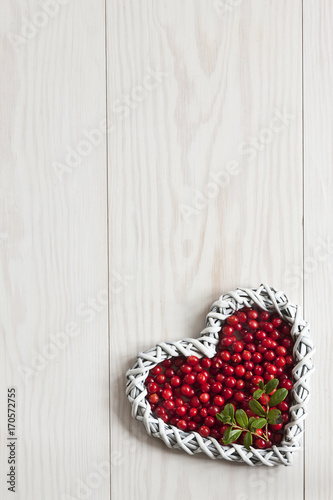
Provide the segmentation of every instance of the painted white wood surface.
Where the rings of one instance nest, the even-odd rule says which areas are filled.
[[[108,460],[109,452],[108,431],[109,427],[107,298],[101,290],[107,290],[107,223],[106,152],[105,143],[85,157],[79,165],[61,175],[56,173],[54,162],[65,164],[67,146],[76,149],[85,129],[92,129],[105,118],[105,18],[103,1],[70,1],[46,17],[40,1],[3,2],[1,6],[1,85],[0,99],[1,203],[0,249],[1,257],[1,332],[0,361],[1,377],[0,410],[1,414],[0,497],[24,500],[57,500],[78,497],[78,482],[94,481],[95,465]],[[17,386],[18,396],[17,446],[18,466],[18,492],[14,494],[7,491],[5,481],[7,471],[5,443],[7,386]],[[97,494],[94,488],[92,498],[109,498],[109,477],[102,480]],[[9,33],[26,35],[25,42],[14,37],[8,38]],[[75,337],[71,337],[70,323],[76,323]],[[67,343],[61,349],[54,342]],[[103,304],[91,302],[102,298]],[[32,28],[23,28],[32,22]]]
[[[187,500],[222,496],[225,487],[229,496],[238,500],[259,499],[303,499],[303,456],[299,456],[293,468],[256,469],[208,460],[202,456],[190,457],[168,450],[162,442],[148,438],[142,425],[130,418],[128,404],[124,396],[122,375],[135,359],[136,353],[162,340],[196,336],[204,326],[204,317],[212,301],[227,290],[266,282],[291,292],[295,301],[302,302],[302,281],[291,289],[292,281],[286,270],[292,266],[302,266],[302,20],[301,1],[219,2],[223,9],[217,13],[213,2],[119,1],[110,2],[107,9],[108,47],[108,112],[115,120],[115,130],[109,135],[109,198],[110,266],[131,277],[121,295],[111,296],[110,313],[111,348],[111,449],[122,450],[121,463],[112,465],[111,495],[113,499],[183,498]],[[139,91],[152,69],[161,73],[156,89]],[[229,168],[232,173],[226,185],[219,187],[213,179]],[[196,213],[189,216],[183,207],[195,204]],[[235,6],[227,11],[222,7],[228,4]],[[202,206],[195,199],[195,189]]]
[[[312,334],[316,347],[315,363],[316,369],[314,376],[309,417],[306,423],[305,500],[317,499],[326,500],[332,499],[332,462],[330,457],[333,441],[330,425],[333,406],[331,391],[333,380],[332,363],[333,355],[331,326],[331,307],[333,264],[332,196],[333,192],[332,149],[332,128],[333,124],[332,111],[333,59],[332,34],[333,10],[332,3],[326,0],[317,3],[305,0],[304,5],[304,194],[305,198],[304,213],[305,246],[304,251],[304,299],[305,313],[312,325]]]
[[[6,1],[1,9],[0,144],[1,149],[0,262],[1,281],[0,426],[6,428],[6,387],[18,387],[18,491],[14,497],[22,500],[69,499],[128,500],[180,498],[198,500],[208,495],[219,498],[225,491],[236,500],[330,499],[329,436],[321,435],[319,448],[315,436],[314,404],[319,406],[328,433],[331,404],[324,399],[329,390],[331,343],[329,339],[329,314],[323,306],[324,294],[329,296],[331,268],[330,212],[331,176],[331,38],[332,10],[329,1],[248,0],[174,1],[156,0],[98,1],[52,0]],[[321,326],[313,334],[321,360],[313,385],[326,379],[322,392],[313,397],[304,449],[291,468],[252,468],[171,452],[162,442],[148,438],[142,425],[132,420],[124,392],[124,374],[138,353],[159,341],[198,335],[211,302],[221,294],[238,286],[255,286],[265,281],[286,291],[300,305],[305,297],[305,316]],[[14,498],[5,488],[6,451],[2,445],[0,456],[0,498]],[[314,251],[320,244],[327,252],[324,261],[315,257]],[[304,21],[304,80],[302,86],[302,17]],[[77,324],[77,336],[70,337],[71,322]],[[55,340],[67,346],[49,348]],[[304,180],[302,119],[304,123]]]

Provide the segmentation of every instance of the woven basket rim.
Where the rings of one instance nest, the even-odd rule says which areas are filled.
[[[301,307],[291,303],[285,293],[275,288],[263,284],[256,288],[240,288],[222,295],[211,306],[206,318],[206,325],[197,338],[186,338],[176,341],[160,342],[154,347],[144,352],[140,352],[133,367],[127,371],[126,393],[132,406],[132,416],[143,423],[149,435],[162,439],[168,447],[182,450],[191,455],[196,453],[203,452],[209,457],[214,459],[219,458],[246,463],[250,465],[291,465],[294,452],[299,450],[301,446],[299,440],[303,433],[303,423],[307,414],[306,407],[310,396],[309,377],[314,370],[312,359],[314,352],[314,347],[310,337],[310,325],[301,317]],[[269,311],[277,311],[283,319],[287,320],[292,326],[291,335],[294,341],[293,357],[296,365],[293,370],[293,386],[292,390],[293,404],[289,409],[290,421],[286,424],[284,439],[279,446],[274,445],[272,448],[261,450],[253,448],[249,451],[241,444],[221,445],[214,437],[202,438],[197,431],[185,432],[168,424],[153,415],[148,401],[146,397],[147,391],[144,382],[150,370],[165,359],[181,355],[187,356],[194,354],[200,357],[213,357],[216,353],[216,348],[219,338],[219,332],[222,324],[234,311],[250,305]]]

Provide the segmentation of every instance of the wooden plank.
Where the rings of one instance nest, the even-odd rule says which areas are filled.
[[[1,380],[0,409],[3,440],[0,458],[1,498],[14,498],[6,486],[7,452],[4,448],[6,421],[7,387],[16,386],[18,399],[17,416],[17,499],[29,500],[82,498],[86,486],[90,499],[109,499],[109,472],[103,478],[99,465],[109,458],[108,430],[109,422],[107,389],[108,385],[107,275],[107,220],[106,159],[105,136],[100,146],[91,146],[84,132],[94,130],[105,118],[105,17],[104,0],[72,2],[41,2],[34,1],[6,2],[1,8],[1,54],[2,68],[0,102],[1,111],[0,142],[2,162],[0,186],[1,192],[0,264],[1,282],[1,337],[0,360]]]
[[[333,409],[333,401],[329,394],[333,381],[333,377],[331,368],[333,353],[330,328],[330,298],[332,294],[333,252],[333,231],[331,217],[333,208],[332,197],[333,182],[332,167],[333,156],[331,142],[331,134],[333,123],[331,110],[332,106],[333,59],[332,36],[333,8],[332,3],[324,0],[317,3],[305,0],[304,5],[304,191],[304,213],[305,249],[304,256],[305,314],[312,327],[312,335],[316,348],[315,364],[316,370],[312,384],[312,392],[309,408],[309,416],[306,422],[305,491],[306,500],[318,499],[327,500],[331,498],[333,485],[330,455],[333,444],[333,439],[330,430],[330,419]]]
[[[109,193],[110,267],[125,277],[121,293],[112,294],[110,309],[111,329],[111,448],[113,452],[111,495],[113,499],[155,499],[156,493],[165,498],[197,499],[207,496],[219,497],[227,485],[228,495],[238,500],[259,499],[303,499],[303,461],[301,453],[292,468],[251,469],[199,456],[190,457],[167,449],[162,442],[148,438],[143,427],[131,419],[129,405],[124,395],[123,374],[134,361],[136,353],[161,341],[199,335],[211,302],[222,293],[240,286],[255,286],[266,282],[291,292],[293,300],[302,303],[302,281],[294,283],[287,271],[293,265],[302,266],[302,142],[301,1],[207,2],[114,1],[107,6],[108,48],[108,114],[114,126],[109,135]]]

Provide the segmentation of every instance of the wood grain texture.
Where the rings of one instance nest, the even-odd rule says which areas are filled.
[[[94,481],[90,475],[95,472],[95,465],[109,459],[107,291],[99,293],[107,288],[107,223],[106,152],[105,143],[83,157],[81,163],[70,167],[66,161],[67,147],[74,148],[84,139],[83,131],[93,129],[105,116],[105,25],[104,0],[63,3],[48,14],[41,8],[42,1],[4,2],[1,8],[1,89],[0,97],[1,201],[0,251],[1,255],[1,332],[0,363],[1,377],[0,410],[2,429],[0,463],[1,474],[0,497],[27,500],[82,498],[77,491],[79,482]],[[8,468],[4,440],[6,436],[6,399],[8,386],[16,386],[18,395],[17,424],[18,489],[16,494],[7,491],[5,475]],[[108,476],[88,498],[109,499],[109,480]],[[55,167],[54,162],[62,163],[63,168]]]
[[[260,469],[207,460],[203,456],[189,457],[167,449],[162,442],[148,438],[142,425],[131,419],[129,405],[125,398],[122,373],[133,363],[137,353],[163,340],[197,336],[204,325],[204,318],[212,301],[222,293],[240,286],[256,286],[265,281],[290,293],[294,301],[302,304],[302,279],[295,282],[288,272],[289,267],[302,266],[302,2],[273,1],[229,2],[123,1],[115,0],[107,8],[108,54],[108,114],[115,124],[109,136],[109,188],[110,268],[129,278],[121,293],[111,294],[110,309],[111,353],[110,375],[111,425],[111,449],[120,455],[112,462],[111,497],[118,500],[161,498],[199,499],[206,496],[219,497],[227,485],[229,495],[237,500],[260,499],[303,499],[303,458],[300,454],[292,468]],[[155,72],[154,89],[147,89],[147,74]]]
[[[332,471],[330,455],[333,444],[332,434],[330,430],[330,417],[333,411],[333,403],[330,393],[333,381],[332,366],[333,353],[330,326],[331,322],[330,311],[330,300],[332,293],[333,259],[333,235],[331,215],[333,208],[332,198],[333,182],[332,163],[333,159],[331,139],[333,122],[332,115],[333,52],[332,39],[333,5],[328,0],[317,3],[305,0],[304,6],[304,184],[305,203],[304,208],[305,251],[304,255],[305,313],[312,325],[312,334],[316,349],[315,362],[316,370],[312,384],[312,393],[309,417],[306,423],[305,500],[321,499],[326,500],[332,498]]]

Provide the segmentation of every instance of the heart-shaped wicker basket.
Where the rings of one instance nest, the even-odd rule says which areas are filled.
[[[285,293],[267,285],[262,285],[257,289],[238,289],[221,296],[217,301],[213,303],[206,319],[206,326],[202,331],[199,338],[187,338],[179,341],[158,343],[154,348],[139,354],[134,366],[126,374],[127,380],[126,393],[132,406],[132,416],[143,423],[149,435],[162,439],[168,447],[182,450],[191,455],[202,452],[212,459],[222,458],[230,461],[243,462],[249,465],[291,465],[294,452],[299,450],[301,446],[299,440],[303,432],[303,423],[307,414],[306,406],[310,396],[309,377],[313,371],[312,356],[314,352],[313,344],[309,336],[309,324],[301,318],[300,307],[291,303]],[[146,398],[147,392],[144,382],[150,370],[157,364],[170,357],[195,355],[199,357],[213,357],[216,353],[216,347],[219,341],[219,332],[225,319],[236,311],[246,306],[256,306],[265,311],[276,312],[292,326],[291,333],[294,342],[293,353],[295,364],[293,371],[292,405],[290,409],[290,421],[286,424],[284,439],[278,446],[262,450],[251,447],[250,451],[240,444],[222,445],[214,438],[202,438],[198,432],[185,432],[163,422],[160,418],[156,418],[152,413],[150,405]]]

